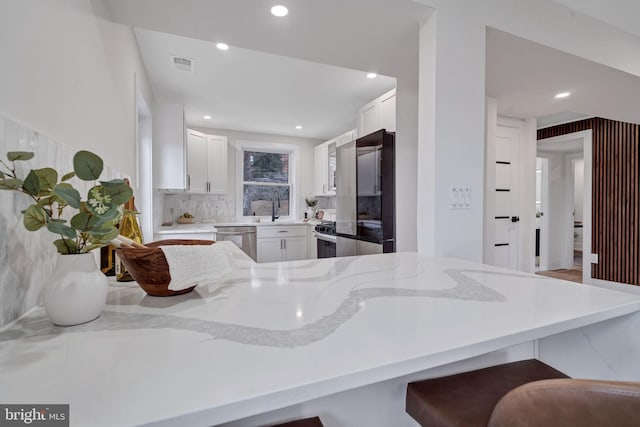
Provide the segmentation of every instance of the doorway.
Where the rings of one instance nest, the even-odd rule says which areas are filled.
[[[541,186],[536,192],[536,235],[540,236],[537,246],[536,271],[539,274],[581,283],[589,283],[591,276],[591,130],[537,141],[537,160],[536,187]],[[541,204],[538,212],[538,200]]]

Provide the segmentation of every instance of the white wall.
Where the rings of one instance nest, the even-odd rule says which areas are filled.
[[[418,160],[417,156],[418,146],[418,89],[416,84],[399,79],[396,88],[396,133],[395,148],[396,164],[395,168],[396,214],[396,251],[417,251],[417,223],[422,220],[422,212],[417,209],[417,186]]]
[[[153,101],[153,96],[132,30],[127,27],[109,21],[103,3],[99,0],[69,0],[61,1],[22,0],[2,2],[0,17],[0,50],[5,58],[0,69],[0,113],[27,125],[72,148],[90,150],[102,156],[106,163],[133,177],[136,171],[135,160],[135,99],[134,82],[136,78],[144,96],[150,105]]]
[[[485,38],[484,26],[457,4],[445,2],[431,17],[421,31],[419,85],[419,137],[418,212],[420,216],[425,212],[425,221],[418,221],[418,248],[422,253],[446,256],[454,256],[481,262],[483,251],[483,218],[485,121],[484,66]],[[448,205],[449,189],[454,186],[470,187],[472,200],[470,209],[450,210]]]
[[[298,148],[300,157],[297,169],[297,191],[293,190],[297,194],[296,207],[297,217],[301,219],[306,208],[304,198],[313,195],[314,167],[314,146],[323,142],[322,140],[267,134],[256,133],[219,129],[196,127],[190,127],[188,128],[212,135],[220,135],[227,136],[229,145],[228,154],[228,192],[235,195],[237,184],[237,172],[236,168],[238,159],[239,152],[238,141],[248,141],[260,143],[273,143],[289,145]],[[235,212],[235,217],[241,216],[243,212]]]

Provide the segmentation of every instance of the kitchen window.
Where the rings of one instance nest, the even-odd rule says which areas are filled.
[[[242,184],[241,188],[242,216],[259,216],[270,217],[272,213],[273,200],[276,199],[276,206],[279,216],[286,217],[291,216],[292,176],[292,152],[266,149],[244,148],[242,152]],[[277,208],[278,202],[279,197],[279,208]]]

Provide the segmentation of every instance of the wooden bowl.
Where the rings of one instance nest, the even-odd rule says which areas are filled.
[[[210,245],[216,242],[209,240],[173,240],[169,239],[144,244],[149,248],[117,248],[116,252],[125,266],[127,270],[148,295],[155,296],[169,296],[185,294],[192,291],[195,287],[195,285],[186,289],[175,291],[168,289],[171,278],[168,265],[165,256],[159,246],[176,245]]]

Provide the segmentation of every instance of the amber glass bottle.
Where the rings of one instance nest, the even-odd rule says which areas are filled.
[[[132,196],[130,200],[125,203],[122,217],[119,224],[119,234],[141,244],[143,243],[143,236],[138,222],[135,204],[135,198]],[[132,281],[134,280],[131,275],[127,272],[125,267],[116,255],[115,266],[116,279],[121,282]],[[129,180],[125,178],[125,182],[129,185]]]

